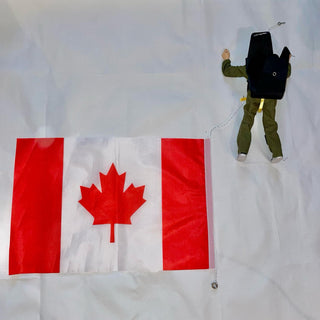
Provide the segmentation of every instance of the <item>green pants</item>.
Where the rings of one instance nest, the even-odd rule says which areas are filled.
[[[277,132],[278,126],[275,120],[275,111],[277,100],[273,99],[265,99],[263,107],[263,123],[265,134],[266,141],[274,157],[282,156],[282,151],[281,144],[279,136]],[[251,129],[253,125],[255,116],[258,110],[260,103],[261,99],[257,98],[252,98],[249,91],[248,94],[246,103],[244,107],[244,115],[240,127],[237,139],[238,149],[238,153],[248,153],[251,141]]]

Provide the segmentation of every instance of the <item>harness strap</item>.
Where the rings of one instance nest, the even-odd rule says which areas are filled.
[[[266,99],[262,98],[260,102],[259,108],[258,110],[259,114],[263,109],[264,101]]]

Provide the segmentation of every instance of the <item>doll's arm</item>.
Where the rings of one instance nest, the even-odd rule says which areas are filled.
[[[226,59],[228,60],[224,60],[222,64],[222,72],[225,76],[230,77],[243,77],[248,78],[247,75],[245,66],[232,66],[231,63],[230,59]]]
[[[245,66],[232,66],[231,63],[230,57],[230,53],[228,49],[225,49],[222,54],[223,61],[222,66],[222,72],[225,76],[230,77],[243,77],[247,78],[247,75]]]
[[[288,72],[287,77],[288,79],[291,75],[291,65],[289,62],[288,67]]]

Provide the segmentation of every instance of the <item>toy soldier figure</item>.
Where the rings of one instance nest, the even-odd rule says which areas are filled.
[[[249,149],[251,141],[251,131],[257,111],[263,107],[263,123],[266,141],[272,155],[271,163],[276,163],[281,161],[283,157],[280,139],[277,132],[278,126],[275,120],[275,112],[277,100],[282,98],[285,90],[286,80],[291,74],[291,66],[289,62],[291,55],[287,47],[284,48],[280,57],[273,53],[272,48],[271,37],[269,32],[263,32],[261,33],[252,33],[251,38],[248,56],[246,60],[246,65],[240,66],[232,66],[231,63],[229,50],[225,49],[222,54],[223,61],[222,66],[222,71],[225,76],[230,77],[245,77],[248,82],[248,87],[246,103],[244,107],[244,115],[242,120],[237,138],[238,152],[237,160],[242,161],[246,159]]]

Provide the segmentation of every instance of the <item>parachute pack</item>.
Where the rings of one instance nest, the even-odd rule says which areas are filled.
[[[255,32],[257,33],[252,33],[249,47],[248,56],[246,59],[246,69],[248,76],[248,88],[251,92],[251,96],[255,98],[282,99],[285,91],[290,52],[288,48],[285,46],[280,56],[273,53],[272,41],[270,32]]]

